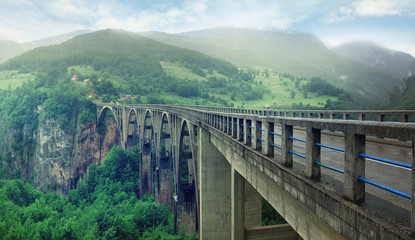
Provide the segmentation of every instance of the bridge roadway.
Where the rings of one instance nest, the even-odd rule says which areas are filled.
[[[201,239],[230,238],[234,239],[251,238],[251,228],[260,224],[260,197],[264,197],[287,221],[303,239],[397,239],[413,239],[414,229],[414,201],[364,183],[357,178],[363,177],[412,195],[414,191],[413,170],[378,162],[359,156],[359,152],[412,165],[414,148],[415,124],[409,123],[415,115],[415,111],[283,111],[191,106],[145,105],[124,105],[97,103],[98,125],[102,120],[103,112],[111,111],[117,123],[123,147],[128,147],[133,135],[138,135],[143,149],[156,146],[156,185],[153,189],[151,171],[141,170],[146,179],[140,179],[141,184],[148,184],[140,189],[155,195],[156,201],[167,203],[174,210],[177,227],[185,227],[200,231]],[[344,170],[344,174],[324,168],[316,164],[315,160],[329,166]],[[314,143],[318,143],[344,149],[343,153],[318,146]],[[151,166],[146,160],[150,151],[146,150],[142,159],[143,169]],[[170,161],[171,167],[163,166],[162,159]],[[183,164],[188,168],[183,175]]]

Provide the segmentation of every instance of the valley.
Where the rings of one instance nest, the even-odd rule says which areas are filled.
[[[131,177],[139,178],[137,167],[133,162],[141,157],[138,149],[125,152],[119,148],[121,134],[112,113],[108,113],[103,122],[98,122],[95,102],[126,104],[160,104],[213,106],[262,109],[304,109],[335,110],[413,108],[414,77],[410,76],[402,81],[380,69],[362,64],[333,52],[313,35],[304,33],[219,28],[178,34],[151,32],[134,33],[121,30],[102,30],[70,37],[64,36],[57,44],[44,46],[41,41],[31,49],[0,64],[0,178],[9,180],[0,180],[0,203],[9,210],[22,213],[24,226],[14,214],[9,222],[0,222],[0,236],[6,224],[12,224],[15,230],[8,232],[10,238],[18,238],[25,228],[30,229],[39,228],[48,233],[50,238],[66,236],[100,238],[115,236],[134,236],[130,238],[156,236],[177,239],[195,239],[197,235],[186,235],[183,229],[179,236],[173,236],[172,215],[165,206],[156,205],[150,197],[140,201],[136,183]],[[150,208],[160,212],[159,228],[148,219],[140,221],[141,216],[128,213],[124,207],[130,207],[147,214],[144,218],[149,218]],[[265,200],[263,224],[282,222],[271,217],[281,218]],[[20,201],[26,195],[31,196],[28,202],[13,207],[10,191],[15,191],[15,198]],[[97,219],[120,222],[125,225],[91,226]],[[37,220],[29,220],[42,204],[51,203],[51,208],[39,213]],[[126,168],[130,170],[123,176],[111,178],[118,173],[116,168]],[[114,213],[114,208],[125,214],[110,219],[103,217]],[[38,238],[39,232],[26,230],[27,238]],[[83,229],[76,221],[89,225],[89,229]],[[82,215],[78,208],[92,216]],[[106,211],[107,204],[116,206]],[[110,196],[116,196],[115,202],[111,202]],[[139,223],[149,229],[138,228]],[[116,165],[118,160],[125,165]],[[94,215],[98,210],[104,213]],[[38,190],[31,189],[29,184]]]

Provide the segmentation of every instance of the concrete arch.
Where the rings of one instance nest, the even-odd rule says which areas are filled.
[[[151,110],[146,110],[143,121],[142,138],[141,145],[140,143],[141,149],[140,174],[140,195],[142,196],[146,194],[153,195],[153,162],[152,160],[153,156],[152,152],[153,142],[153,118]]]
[[[129,112],[127,116],[126,128],[125,145],[126,149],[129,149],[135,147],[140,142],[139,135],[138,114],[137,112],[133,107]]]
[[[172,132],[171,128],[170,117],[168,113],[164,112],[162,114],[160,129],[159,133],[159,142],[158,140],[160,147],[160,154],[161,158],[167,159],[171,162],[171,156],[172,150],[171,152],[172,143],[171,136]],[[160,165],[160,167],[164,167]]]
[[[111,106],[104,106],[99,113],[97,117],[97,125],[102,121],[105,116],[105,115],[108,111],[108,109],[112,113],[114,118],[117,123],[117,125],[119,125],[118,122],[118,118],[115,111],[114,110]]]
[[[99,144],[99,163],[100,165],[107,154],[112,148],[114,144],[118,145],[122,144],[122,132],[120,124],[118,117],[118,110],[110,106],[105,106],[99,111],[99,115],[97,116],[96,131],[100,135]],[[110,125],[106,125],[105,119],[109,110],[111,113],[115,123],[115,127],[109,122]]]
[[[173,211],[173,165],[172,142],[172,135],[171,122],[169,114],[165,112],[162,112],[161,115],[160,125],[158,125],[160,128],[158,132],[159,133],[157,141],[157,145],[160,147],[156,153],[157,155],[156,162],[156,179],[155,194],[155,198],[157,202],[167,204]]]
[[[196,174],[194,171],[195,167],[194,165],[196,156],[193,136],[194,136],[192,125],[186,120],[182,120],[180,128],[178,158],[176,164],[176,183],[177,203],[176,216],[179,221],[176,222],[178,228],[185,227],[190,232],[197,231],[198,229],[197,197]]]

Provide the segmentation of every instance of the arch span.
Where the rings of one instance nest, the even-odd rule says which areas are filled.
[[[176,224],[178,229],[185,227],[190,232],[198,231],[198,217],[197,210],[198,206],[197,201],[197,188],[195,178],[196,175],[194,171],[195,167],[195,163],[194,158],[196,157],[194,153],[194,147],[193,130],[187,120],[182,120],[180,134],[178,159],[176,163],[176,179],[177,205],[176,214],[177,220]]]
[[[153,195],[153,173],[154,169],[152,148],[153,148],[153,124],[152,113],[150,110],[146,110],[144,117],[143,128],[143,132],[141,144],[141,150],[140,173],[140,195],[142,196],[146,194]]]
[[[126,124],[127,132],[125,140],[126,139],[125,145],[127,149],[130,149],[134,147],[139,144],[140,140],[138,122],[138,117],[137,112],[135,109],[131,109],[129,112],[128,116],[128,120]]]
[[[161,119],[161,126],[159,132],[159,140],[158,138],[159,151],[156,152],[157,156],[156,167],[156,176],[155,197],[157,202],[167,204],[173,211],[173,166],[172,151],[171,126],[169,116],[167,112],[163,112]]]
[[[98,164],[102,164],[102,160],[103,160],[114,145],[120,145],[122,141],[122,132],[119,123],[116,110],[110,106],[104,106],[101,110],[98,116],[97,124],[96,126],[96,130],[99,135],[99,160]]]

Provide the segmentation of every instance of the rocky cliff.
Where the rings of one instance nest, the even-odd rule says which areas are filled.
[[[43,121],[38,128],[32,131],[28,130],[22,130],[23,134],[16,132],[7,132],[8,139],[3,142],[10,143],[3,147],[3,167],[6,173],[6,177],[11,178],[19,177],[24,180],[32,182],[35,187],[45,190],[53,190],[59,193],[67,194],[69,190],[75,188],[78,181],[84,178],[90,164],[93,163],[101,165],[114,144],[120,144],[120,136],[117,130],[115,120],[111,117],[104,119],[104,125],[106,130],[103,135],[98,134],[96,130],[96,122],[92,121],[82,126],[78,126],[74,123],[69,129],[64,130],[56,120],[52,119],[48,119]],[[18,146],[18,142],[25,142],[24,146]]]

